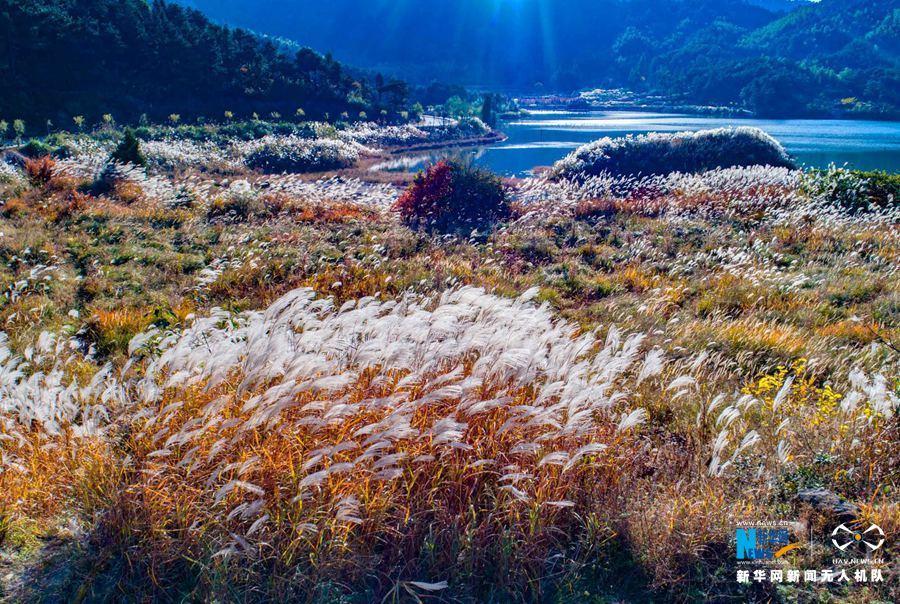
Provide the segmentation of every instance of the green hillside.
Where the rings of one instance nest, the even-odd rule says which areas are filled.
[[[181,0],[207,12],[216,19],[334,51],[337,58],[416,81],[451,81],[526,92],[569,92],[584,87],[625,87],[641,92],[677,97],[690,104],[738,105],[765,116],[786,117],[813,116],[890,117],[900,115],[898,52],[900,36],[900,9],[891,0],[824,0],[815,3],[730,0],[572,0],[550,3],[539,0],[457,0],[453,2],[423,2],[361,3],[356,0],[337,0],[324,6],[287,0]],[[382,35],[371,36],[371,23],[378,23]]]
[[[72,116],[81,115],[94,122],[107,112],[119,119],[135,120],[144,113],[151,119],[177,114],[185,119],[200,116],[222,116],[225,110],[241,115],[278,113],[291,116],[301,107],[310,117],[386,110],[395,114],[404,103],[404,89],[392,88],[390,94],[378,94],[373,84],[359,74],[353,74],[335,60],[306,49],[288,53],[280,45],[249,32],[213,24],[199,12],[157,0],[150,3],[140,0],[0,0],[0,80],[7,84],[0,89],[0,116],[7,119],[25,119],[33,129],[46,120],[71,127]]]

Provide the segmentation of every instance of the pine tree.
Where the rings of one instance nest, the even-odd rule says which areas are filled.
[[[484,95],[481,113],[481,118],[488,126],[494,127],[496,123],[493,105],[493,95],[488,93]]]
[[[111,157],[112,160],[122,164],[129,164],[146,167],[147,161],[141,150],[139,141],[134,132],[131,128],[126,128],[123,139]]]

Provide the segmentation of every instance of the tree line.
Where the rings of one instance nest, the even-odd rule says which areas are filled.
[[[142,117],[159,122],[176,115],[185,120],[228,114],[235,117],[294,115],[300,106],[308,118],[367,115],[395,120],[406,107],[408,91],[405,84],[349,69],[328,55],[322,55],[310,49],[291,47],[245,30],[216,25],[199,12],[159,0],[0,0],[0,107],[0,118],[24,120],[31,130],[56,123],[69,125],[77,117],[95,124],[106,114],[124,122],[135,122]]]

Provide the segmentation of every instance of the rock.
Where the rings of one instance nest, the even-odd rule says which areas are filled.
[[[0,150],[0,161],[13,165],[19,168],[23,167],[25,163],[26,157],[20,153],[15,149],[12,148],[4,150]]]
[[[816,512],[844,523],[855,521],[860,513],[859,507],[853,503],[846,500],[833,492],[823,488],[805,489],[798,491],[796,498],[802,503],[806,504],[813,508]]]

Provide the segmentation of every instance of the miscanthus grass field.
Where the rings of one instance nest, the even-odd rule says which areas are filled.
[[[351,131],[265,132],[245,140],[224,131],[199,140],[176,131],[141,138],[142,167],[111,162],[112,136],[72,136],[50,155],[0,164],[0,598],[12,601],[293,601],[326,602],[895,601],[898,501],[900,366],[900,209],[897,176],[754,166],[648,176],[593,174],[581,164],[597,145],[542,176],[494,183],[504,199],[490,222],[455,230],[427,228],[438,209],[415,221],[416,200],[454,186],[454,166],[438,165],[404,192],[411,175],[367,172],[359,161],[389,146],[481,132],[426,134],[411,127],[387,129],[370,124]],[[884,582],[850,588],[841,584],[737,584],[734,575],[734,527],[740,521],[785,519],[831,531],[827,512],[802,503],[798,491],[823,488],[858,507],[858,517],[885,529]],[[789,553],[792,567],[826,568],[834,552],[821,544]]]

